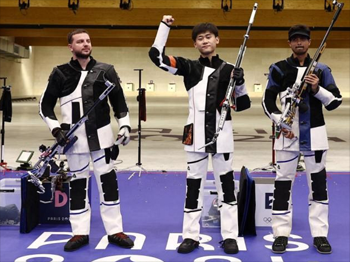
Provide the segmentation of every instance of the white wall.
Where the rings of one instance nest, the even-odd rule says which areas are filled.
[[[34,88],[34,71],[35,67],[34,63],[35,55],[30,47],[30,59],[16,59],[5,57],[0,57],[0,77],[7,77],[6,81],[6,85],[11,85],[11,92],[13,97],[30,96],[34,96],[35,93]],[[4,83],[2,80],[1,87]]]
[[[152,79],[155,84],[155,92],[147,92],[147,96],[187,96],[181,77],[172,75],[164,71],[157,68],[150,60],[148,56],[148,48],[133,47],[129,48],[125,47],[94,47],[92,55],[96,59],[102,62],[110,63],[114,65],[122,81],[122,85],[130,82],[134,83],[134,89],[139,87],[138,73],[133,69],[142,68],[142,87],[145,87]],[[20,64],[0,58],[0,76],[8,76],[8,84],[13,85],[13,96],[40,96],[46,86],[48,78],[54,66],[68,62],[71,56],[67,47],[34,47],[30,59],[22,59]],[[242,66],[245,71],[246,84],[251,97],[261,97],[262,93],[253,91],[254,83],[261,83],[264,89],[266,81],[264,74],[268,72],[270,64],[288,57],[291,53],[289,48],[274,48],[268,49],[250,48],[248,46]],[[343,97],[349,97],[350,91],[349,75],[350,69],[350,49],[326,49],[321,58],[320,62],[327,64],[331,68],[337,84],[342,93]],[[197,59],[199,55],[196,49],[192,48],[166,48],[167,55],[181,56],[192,59]],[[222,48],[218,47],[217,51],[221,58],[235,64],[238,48]],[[168,83],[176,82],[176,93],[168,92]],[[135,92],[125,92],[127,96],[133,96],[137,93]],[[316,50],[310,48],[310,54],[313,55]]]

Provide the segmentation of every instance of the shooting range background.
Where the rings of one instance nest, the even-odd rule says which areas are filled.
[[[20,234],[18,226],[0,226],[0,261],[27,261],[16,258],[40,254],[54,254],[58,261],[110,261],[117,258],[98,260],[103,257],[125,255],[123,261],[133,260],[128,255],[152,256],[162,261],[205,261],[197,258],[207,256],[222,256],[209,261],[271,261],[275,262],[314,261],[349,261],[349,223],[350,117],[350,98],[349,0],[345,0],[344,10],[336,24],[337,30],[331,31],[329,44],[320,60],[330,67],[345,100],[340,108],[332,112],[325,111],[330,148],[327,159],[327,164],[330,199],[330,231],[329,238],[334,250],[332,255],[320,255],[313,249],[307,221],[307,187],[302,173],[297,174],[294,195],[294,220],[290,250],[284,255],[274,255],[270,249],[271,228],[258,228],[256,237],[245,236],[246,249],[234,256],[226,256],[219,247],[220,235],[218,229],[203,229],[202,233],[211,237],[212,250],[199,249],[188,255],[177,254],[174,247],[166,247],[171,233],[180,234],[181,230],[185,184],[186,156],[181,143],[182,134],[188,111],[187,96],[181,78],[162,71],[154,66],[148,58],[148,51],[157,30],[91,29],[94,59],[114,65],[122,81],[130,111],[132,127],[132,140],[128,146],[120,148],[120,155],[115,167],[121,172],[119,176],[125,231],[146,234],[145,245],[140,249],[124,250],[110,245],[101,249],[97,247],[104,234],[98,211],[95,183],[92,187],[92,199],[93,215],[90,245],[74,253],[66,253],[62,251],[64,243],[69,237],[70,225],[39,226],[30,234]],[[51,145],[54,141],[47,127],[38,115],[38,99],[46,86],[48,77],[54,66],[70,61],[70,53],[66,46],[66,35],[72,28],[56,28],[63,24],[76,25],[92,24],[101,26],[110,25],[152,25],[156,27],[164,13],[172,13],[176,19],[176,25],[193,25],[207,19],[220,26],[239,26],[245,29],[254,1],[235,1],[232,12],[225,13],[221,10],[218,1],[198,1],[134,0],[135,7],[131,12],[120,9],[115,0],[97,1],[84,0],[76,14],[67,8],[67,1],[32,1],[30,9],[20,11],[16,1],[1,0],[0,33],[2,39],[29,47],[29,59],[21,59],[0,55],[0,77],[7,77],[7,84],[12,86],[13,104],[13,121],[6,124],[5,143],[2,154],[9,167],[15,168],[20,165],[15,161],[22,150],[31,150],[35,152],[31,161],[36,163],[39,153],[38,148],[40,144]],[[245,70],[246,85],[252,100],[252,109],[233,115],[233,129],[235,136],[234,170],[239,171],[243,164],[253,171],[269,170],[272,157],[271,123],[262,111],[261,100],[270,64],[288,57],[291,53],[286,39],[288,27],[296,23],[305,23],[319,29],[312,33],[315,40],[309,54],[313,55],[333,15],[323,10],[323,1],[285,0],[285,10],[278,12],[272,10],[270,1],[260,1],[255,26],[266,26],[272,30],[262,31],[254,30],[247,44],[247,51],[242,65]],[[147,83],[153,82],[155,89],[146,91],[147,101],[147,121],[142,123],[142,165],[147,171],[128,180],[132,171],[122,172],[129,167],[134,167],[137,160],[137,106],[136,98],[139,79],[135,68],[142,68],[142,87],[148,88]],[[172,30],[166,54],[198,59],[198,51],[191,46],[190,30]],[[234,64],[245,30],[224,30],[217,52],[225,60]],[[58,243],[31,248],[34,241],[50,232],[54,233],[48,240],[62,240]],[[133,91],[126,91],[126,83],[133,83]],[[134,257],[133,261],[150,261],[144,257]],[[27,259],[31,261],[52,261],[47,258]],[[2,170],[0,178],[7,178],[9,174]],[[45,24],[55,25],[51,28],[40,28]],[[269,172],[263,172],[265,176],[274,175]],[[300,242],[305,249],[299,250]],[[118,126],[113,122],[117,134]],[[169,92],[169,83],[173,89]],[[7,28],[11,24],[16,26]]]

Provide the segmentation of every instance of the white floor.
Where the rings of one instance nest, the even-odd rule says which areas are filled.
[[[165,97],[148,97],[147,102],[147,122],[142,122],[141,157],[142,167],[147,170],[186,171],[186,159],[181,141],[184,124],[185,125],[188,111],[187,98],[177,97],[173,98]],[[235,141],[234,171],[238,171],[243,165],[251,169],[260,169],[268,167],[272,161],[272,142],[270,138],[271,132],[271,123],[262,111],[260,99],[252,99],[252,109],[238,113],[233,113]],[[13,102],[13,112],[12,123],[5,122],[5,143],[2,153],[2,158],[10,167],[15,168],[19,166],[16,160],[22,150],[31,150],[35,152],[31,161],[33,165],[37,161],[39,154],[38,146],[44,144],[48,146],[55,143],[47,127],[38,114],[38,101]],[[349,98],[343,102],[340,108],[332,112],[325,112],[330,148],[328,152],[327,165],[327,171],[350,171],[350,149],[349,145],[350,137],[350,117]],[[125,169],[132,166],[131,170],[139,170],[135,165],[138,161],[137,117],[138,107],[135,97],[126,97],[130,109],[132,126],[132,141],[126,146],[120,148],[119,160],[117,165],[119,170]],[[115,129],[117,134],[117,126],[114,120]]]

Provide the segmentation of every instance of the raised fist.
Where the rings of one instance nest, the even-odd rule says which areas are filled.
[[[164,15],[162,21],[163,22],[170,26],[171,25],[172,25],[175,20],[171,15]]]

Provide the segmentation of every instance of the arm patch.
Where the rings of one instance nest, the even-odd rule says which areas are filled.
[[[171,67],[176,68],[176,60],[173,56],[169,56],[170,64]]]

